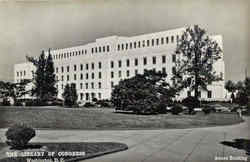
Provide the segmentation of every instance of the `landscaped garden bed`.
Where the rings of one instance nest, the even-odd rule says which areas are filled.
[[[107,154],[125,150],[127,149],[127,145],[121,143],[105,142],[98,142],[94,143],[88,142],[81,142],[79,143],[33,143],[28,145],[27,148],[20,150],[16,150],[10,149],[10,147],[4,143],[0,143],[0,162],[27,162],[32,159],[34,160],[45,161],[51,161],[66,162],[82,160],[91,158],[104,155]],[[17,156],[19,157],[14,157]]]
[[[18,107],[13,108],[7,107],[0,107],[0,128],[6,128],[18,123],[23,123],[35,128],[60,129],[84,129],[101,130],[105,130],[126,129],[161,129],[182,128],[205,127],[209,126],[228,125],[234,124],[242,122],[242,119],[235,113],[212,113],[208,115],[204,115],[204,113],[200,112],[194,115],[187,115],[183,114],[177,115],[168,114],[148,115],[140,115],[119,113],[115,113],[113,109],[109,109],[93,108],[89,109],[85,108],[75,108],[45,107],[26,107],[28,108]]]

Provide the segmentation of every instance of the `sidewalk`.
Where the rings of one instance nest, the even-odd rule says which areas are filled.
[[[232,126],[216,127],[203,128],[183,129],[153,130],[144,130],[100,131],[70,130],[38,130],[37,135],[31,142],[77,142],[81,141],[90,142],[119,142],[127,144],[129,148],[127,151],[120,152],[103,156],[88,160],[85,161],[90,162],[162,162],[208,162],[215,161],[215,157],[227,157],[231,156],[236,157],[246,157],[245,151],[223,145],[219,142],[226,141],[232,141],[238,138],[250,139],[250,118],[245,118],[246,122]],[[5,134],[6,129],[0,129],[0,135],[1,141],[5,141],[4,132]],[[250,162],[250,157],[247,158]]]

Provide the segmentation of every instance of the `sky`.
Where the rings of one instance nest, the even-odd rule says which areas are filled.
[[[249,40],[250,36],[249,11],[249,0],[80,0],[20,0],[0,0],[0,80],[13,81],[13,68],[15,63],[21,63],[26,61],[25,56],[39,56],[42,50],[71,47],[88,43],[93,42],[98,38],[114,35],[125,36],[132,36],[147,33],[157,32],[196,24],[207,30],[208,34],[219,34],[223,36],[223,44],[225,67],[225,79],[236,81],[244,79],[246,68],[250,77],[250,47]]]

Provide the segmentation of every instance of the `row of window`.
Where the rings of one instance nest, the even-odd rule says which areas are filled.
[[[156,46],[161,45],[167,44],[170,43],[170,42],[169,38],[171,39],[171,44],[172,43],[174,43],[175,37],[176,36],[171,36],[171,37],[165,37],[157,38],[149,40],[144,40],[136,42],[132,42],[120,44],[117,45],[117,49],[118,51],[123,50],[134,49],[144,47],[150,47],[150,46],[152,47],[156,45]],[[179,36],[177,34],[176,39],[177,42],[179,40]]]
[[[85,74],[85,79],[88,80],[91,76],[91,79],[95,79],[95,73],[91,73],[91,75],[88,73]],[[98,72],[98,79],[102,79],[102,73],[100,72]],[[82,73],[79,75],[79,79],[82,80],[83,80],[84,75]],[[70,81],[70,75],[66,75],[66,81]],[[77,74],[75,74],[73,75],[74,79],[72,80],[77,80]],[[62,75],[60,79],[62,80],[60,81],[64,81],[64,75]],[[59,81],[59,77],[57,76],[56,75],[56,80]]]
[[[110,46],[108,45],[106,46],[102,46],[91,48],[91,52],[92,54],[95,53],[108,52],[110,51]]]
[[[117,46],[117,51],[124,50],[140,48],[145,47],[150,47],[167,44],[170,43],[174,43],[174,42],[179,40],[179,36],[177,35],[175,36],[165,37],[150,39],[152,40],[146,40],[131,42],[119,44]],[[83,50],[67,52],[53,55],[53,59],[63,59],[71,57],[80,55],[87,54],[87,50],[85,49],[81,49]],[[108,45],[104,46],[92,47],[91,50],[92,55],[93,53],[110,52],[110,46]]]
[[[212,91],[208,90],[207,93],[207,98],[212,98]],[[191,91],[187,91],[187,96],[191,96]],[[199,97],[201,97],[201,91],[199,91],[198,94]]]
[[[157,58],[156,56],[152,56],[152,63],[153,65],[157,64],[158,60],[157,62]],[[143,65],[147,65],[148,63],[148,59],[147,57],[143,57]],[[134,61],[134,66],[138,66],[139,65],[139,61],[138,58],[135,58]],[[166,57],[167,56],[163,55],[161,61],[161,63],[166,63]],[[122,60],[118,60],[118,67],[121,68],[122,66]],[[126,66],[129,67],[130,67],[130,59],[127,59],[126,62]],[[113,68],[114,68],[114,66],[115,62],[113,61],[110,62],[110,67]],[[175,62],[176,62],[176,55],[172,55],[172,61]]]
[[[91,63],[86,63],[85,66],[85,70],[88,70],[91,68],[89,67],[90,65],[92,70],[96,69],[95,68],[95,63],[93,62]],[[157,58],[156,56],[152,56],[152,63],[153,65],[157,64],[158,60],[157,62]],[[143,57],[143,65],[147,65],[148,63],[148,59],[147,57]],[[135,58],[134,61],[134,66],[138,66],[139,65],[139,61],[138,58]],[[161,59],[161,63],[166,63],[166,57],[164,54]],[[126,66],[129,67],[130,67],[130,61],[131,63],[130,59],[127,59],[126,62]],[[122,66],[122,60],[118,60],[118,67],[121,68]],[[110,67],[113,68],[114,68],[115,64],[115,62],[113,61],[110,62]],[[176,60],[176,55],[172,55],[172,62],[175,62]],[[98,62],[98,69],[101,69],[102,67],[102,62]],[[82,64],[80,64],[79,69],[82,71],[84,69],[84,65]],[[67,66],[66,68],[66,72],[70,72],[70,66]],[[76,71],[77,71],[77,65],[73,65],[73,70]],[[64,72],[64,68],[62,65],[61,70],[62,74]],[[57,66],[56,68],[56,73],[60,72],[59,71],[59,69]]]
[[[102,83],[100,82],[98,82],[96,86],[94,82],[89,83],[91,84],[87,83],[85,83],[85,85],[82,83],[79,84],[79,88],[76,89],[95,89],[96,88],[101,89],[102,87]],[[62,84],[61,83],[61,88],[63,91],[65,87],[64,86],[66,85]],[[58,84],[56,86],[57,89],[59,89]]]
[[[97,98],[96,95],[96,93],[89,93],[85,93],[85,100],[88,101],[91,99],[94,100],[92,99]],[[80,97],[79,95],[81,101],[82,100],[84,99],[84,93],[80,93]],[[98,99],[102,99],[102,93],[97,93],[98,94],[98,98]]]
[[[90,67],[91,65],[91,69],[94,70],[95,68],[95,63],[91,63],[90,65],[87,63],[85,65],[85,69],[88,70],[89,70],[89,65]],[[98,69],[101,69],[102,67],[102,62],[98,62]],[[79,69],[82,71],[84,68],[83,64],[80,64]],[[66,68],[66,72],[70,72],[70,66],[67,66]],[[77,65],[73,65],[73,70],[76,71],[77,71]],[[62,65],[61,69],[61,73],[64,73],[64,68]],[[59,69],[57,66],[56,68],[56,73],[60,72],[59,71]]]
[[[16,76],[19,77],[20,76],[21,77],[26,75],[26,71],[24,70],[25,71],[20,71],[16,73]]]
[[[60,59],[67,58],[80,55],[87,54],[87,50],[85,49],[86,50],[73,51],[59,54],[55,54],[53,55],[53,59]]]

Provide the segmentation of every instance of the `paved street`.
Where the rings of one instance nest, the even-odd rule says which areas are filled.
[[[127,144],[129,148],[128,150],[99,157],[84,161],[87,162],[158,162],[208,162],[215,161],[215,157],[227,157],[231,156],[236,157],[242,156],[246,157],[245,151],[223,145],[219,142],[226,141],[232,141],[238,138],[250,139],[250,118],[248,117],[244,123],[231,126],[205,128],[183,129],[161,130],[145,130],[111,131],[90,131],[68,130],[41,130],[37,131],[37,135],[33,140],[33,142],[63,142],[67,141],[76,142],[80,141],[99,142],[103,141],[108,142],[119,142]],[[3,142],[5,140],[4,133],[7,129],[0,129],[0,137]],[[250,157],[248,157],[248,161],[250,161]]]

